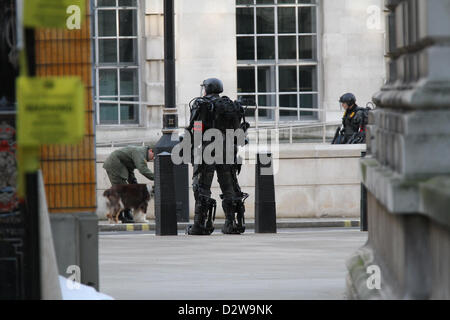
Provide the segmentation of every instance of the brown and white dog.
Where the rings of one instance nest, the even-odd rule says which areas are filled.
[[[108,210],[107,217],[109,222],[119,224],[119,215],[122,210],[128,209],[132,211],[135,222],[140,223],[147,223],[146,216],[148,204],[152,196],[151,187],[144,184],[130,184],[126,185],[115,185],[104,192],[103,196],[107,199],[106,203]]]

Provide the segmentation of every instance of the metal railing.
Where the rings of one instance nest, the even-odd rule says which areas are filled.
[[[132,146],[130,145],[137,146],[144,146],[149,142],[144,140],[130,139],[124,139],[122,140],[113,140],[106,142],[104,142],[96,143],[96,147],[113,148],[121,146]]]
[[[254,132],[258,135],[261,131],[266,130],[274,130],[279,132],[288,131],[289,141],[290,145],[294,143],[294,130],[312,129],[321,128],[321,133],[320,135],[322,143],[327,143],[327,127],[332,126],[339,126],[342,122],[319,122],[312,124],[284,124],[277,127],[271,126],[273,127],[269,127],[249,128],[249,134]],[[302,143],[297,141],[296,143]]]

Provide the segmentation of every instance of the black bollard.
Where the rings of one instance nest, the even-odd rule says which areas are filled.
[[[175,197],[174,174],[173,164],[169,153],[165,152],[157,155],[155,162],[155,213],[156,235],[163,236],[178,235],[177,225],[176,204]]]
[[[176,202],[177,222],[189,222],[189,168],[187,164],[183,164],[179,165],[174,165],[174,174]]]
[[[181,164],[179,165],[174,165],[174,176],[175,196],[177,215],[177,222],[189,222],[189,169],[188,164]],[[172,153],[173,148],[181,141],[173,141],[171,134],[164,134],[160,140],[155,148],[155,154],[159,154],[165,152]]]
[[[364,232],[368,231],[368,223],[367,218],[368,220],[367,214],[368,210],[367,201],[367,189],[363,183],[361,185],[361,204],[360,223],[360,230]]]
[[[368,215],[367,193],[367,189],[366,186],[362,183],[361,184],[361,198],[360,219],[360,230],[364,232],[368,231],[368,218],[367,213]],[[362,158],[366,157],[366,152],[362,152]]]
[[[276,211],[275,192],[273,170],[273,160],[271,154],[257,154],[256,174],[255,183],[255,233],[277,233],[276,216]]]

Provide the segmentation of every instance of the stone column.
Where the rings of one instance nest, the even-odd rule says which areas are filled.
[[[160,130],[161,126],[161,122],[164,106],[164,29],[164,8],[162,0],[145,0],[145,16],[144,20],[145,30],[145,67],[144,71],[145,75],[145,95],[149,104],[147,107],[148,114],[146,119],[148,128],[154,128]],[[154,138],[156,143],[160,138]]]
[[[446,0],[386,0],[387,13],[387,50],[388,81],[372,99],[378,108],[371,114],[368,143],[368,157],[361,162],[363,184],[368,188],[369,239],[366,246],[358,251],[348,262],[349,275],[347,281],[348,294],[350,298],[415,299],[450,299],[450,2]],[[380,267],[381,290],[371,289],[367,284],[368,277],[367,268],[373,265]]]

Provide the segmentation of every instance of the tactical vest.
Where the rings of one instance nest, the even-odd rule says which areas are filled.
[[[343,119],[344,131],[345,136],[350,136],[354,134],[354,133],[358,133],[362,126],[364,129],[367,123],[368,113],[367,111],[367,115],[364,108],[359,108],[361,107],[357,106],[354,108],[346,112]]]
[[[241,124],[243,118],[246,125],[244,111],[240,104],[231,100],[231,99],[225,96],[221,97],[217,95],[203,98],[198,98],[195,102],[194,106],[191,111],[191,124],[190,128],[194,128],[194,130],[200,130],[203,132],[212,128],[220,130],[225,135],[227,129],[238,130],[236,129],[243,128],[245,132],[248,126]],[[201,122],[201,129],[195,126],[197,122]]]

